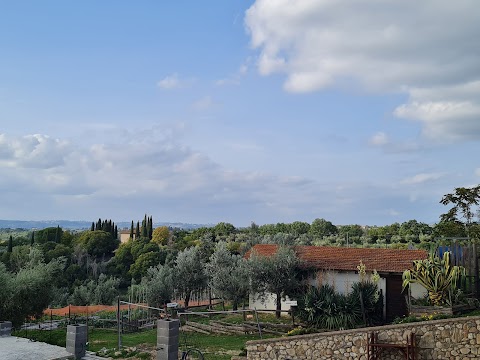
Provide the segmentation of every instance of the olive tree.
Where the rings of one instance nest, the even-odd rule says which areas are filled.
[[[297,279],[299,260],[294,250],[289,247],[279,246],[275,254],[268,256],[263,256],[253,252],[250,256],[248,261],[250,270],[250,275],[252,291],[263,297],[270,293],[276,295],[276,316],[280,318],[281,310],[281,300],[298,286],[298,279]]]
[[[232,302],[233,310],[237,310],[240,302],[248,295],[249,285],[249,271],[247,261],[240,256],[233,254],[228,250],[226,242],[221,241],[216,246],[215,251],[210,257],[210,261],[207,265],[208,282],[210,287],[216,296]]]
[[[183,296],[185,308],[188,307],[191,296],[195,291],[199,291],[207,287],[207,279],[204,262],[202,260],[200,249],[197,247],[191,247],[179,252],[177,257],[174,269],[175,280],[175,288],[179,295]]]
[[[141,286],[146,290],[146,299],[149,305],[155,307],[159,307],[163,306],[171,300],[174,290],[172,269],[165,265],[157,265],[159,266],[148,268],[146,276],[142,278]]]

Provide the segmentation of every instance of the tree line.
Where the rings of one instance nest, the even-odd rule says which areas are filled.
[[[47,306],[82,305],[112,302],[118,294],[124,295],[138,293],[147,294],[149,304],[158,305],[172,298],[182,298],[188,306],[192,295],[208,288],[217,296],[229,301],[235,306],[241,304],[250,289],[260,293],[270,292],[277,295],[277,300],[297,288],[302,275],[296,265],[297,260],[287,253],[292,245],[309,245],[352,246],[427,247],[436,241],[446,241],[451,237],[467,237],[478,240],[479,229],[478,208],[480,196],[480,187],[456,189],[442,198],[441,203],[451,207],[440,219],[439,223],[432,226],[413,220],[386,226],[368,227],[357,225],[335,225],[324,219],[315,219],[312,223],[300,222],[259,225],[253,223],[247,228],[235,228],[231,223],[221,222],[213,226],[190,230],[162,227],[153,228],[153,217],[145,215],[142,221],[132,222],[129,241],[120,244],[116,227],[113,221],[100,219],[92,224],[91,229],[79,232],[65,231],[58,226],[35,231],[24,237],[8,237],[0,247],[0,278],[8,285],[0,287],[0,302],[0,318],[17,313],[17,320],[37,313]],[[291,256],[279,260],[275,257],[263,259],[253,255],[248,261],[243,256],[254,244],[272,243],[281,245],[280,256]],[[37,286],[45,289],[44,296],[35,299],[29,298],[21,284],[30,282],[33,290]],[[49,280],[46,286],[35,273]]]

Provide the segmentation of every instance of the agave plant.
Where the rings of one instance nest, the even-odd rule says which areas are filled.
[[[450,252],[445,252],[442,258],[431,252],[428,258],[423,260],[416,260],[412,269],[404,271],[403,276],[403,289],[413,283],[417,283],[421,285],[428,291],[428,295],[431,303],[437,306],[448,305],[452,305],[452,300],[457,290],[457,284],[466,277],[466,273],[465,268],[460,266],[455,266],[451,264],[450,256]]]

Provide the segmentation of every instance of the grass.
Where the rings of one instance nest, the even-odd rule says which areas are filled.
[[[229,359],[234,355],[238,355],[245,346],[246,341],[258,339],[258,335],[211,335],[195,333],[180,333],[180,349],[185,349],[185,341],[189,347],[194,347],[199,349],[204,354],[205,360],[225,360]],[[88,350],[97,352],[103,348],[109,349],[118,347],[118,339],[116,331],[101,329],[90,329],[88,341],[89,343]],[[65,347],[66,343],[66,329],[57,329],[52,331],[38,330],[20,331],[14,332],[14,336],[24,337],[60,346]],[[153,350],[156,344],[156,329],[135,333],[122,335],[122,346],[129,347],[139,346]]]

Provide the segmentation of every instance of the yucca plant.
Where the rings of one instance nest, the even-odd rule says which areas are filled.
[[[332,330],[337,329],[348,329],[353,327],[361,320],[360,306],[354,301],[358,300],[353,297],[337,293],[331,285],[326,284],[318,288],[310,287],[302,298],[300,298],[298,306],[298,316],[304,321],[315,328]]]
[[[417,283],[421,285],[428,291],[428,295],[431,303],[437,306],[448,305],[452,305],[452,299],[457,289],[457,284],[466,277],[465,267],[451,265],[450,252],[444,252],[442,259],[432,251],[428,258],[423,260],[415,260],[413,269],[404,271],[403,276],[403,289],[413,283]]]

